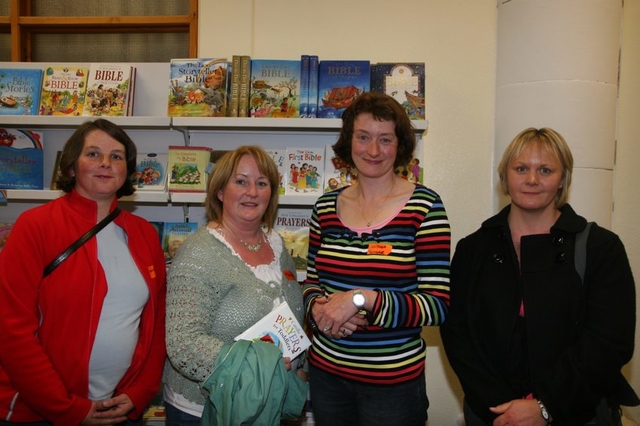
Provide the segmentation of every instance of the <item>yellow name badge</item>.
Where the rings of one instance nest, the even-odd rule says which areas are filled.
[[[385,255],[385,256],[390,254],[392,250],[392,246],[388,244],[372,243],[370,245],[369,243],[367,254],[372,255]]]

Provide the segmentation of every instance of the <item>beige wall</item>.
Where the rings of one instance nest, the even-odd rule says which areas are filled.
[[[496,0],[397,0],[326,0],[322,2],[306,0],[206,0],[200,2],[199,56],[229,57],[234,54],[248,54],[255,58],[295,59],[302,54],[317,54],[322,59],[368,59],[372,61],[420,61],[426,63],[426,92],[429,128],[425,135],[426,183],[442,195],[452,224],[453,243],[475,230],[483,220],[495,212],[496,199],[494,157],[496,77],[496,41],[497,23]],[[640,122],[637,118],[640,98],[640,0],[625,0],[625,43],[622,60],[620,115],[615,199],[616,203],[613,226],[627,246],[636,277],[640,277],[640,243],[637,214],[640,209],[637,184],[640,180],[640,143]],[[446,361],[437,330],[428,329],[424,332],[429,348],[427,362],[427,385],[431,406],[429,410],[430,426],[454,425],[461,410],[459,386]],[[634,365],[629,370],[636,389],[640,388],[640,357],[636,356]]]
[[[624,0],[620,80],[619,86],[618,121],[616,164],[614,179],[614,201],[613,230],[620,235],[625,245],[633,270],[637,288],[640,281],[640,191],[639,187],[640,177],[640,9],[640,0]],[[636,392],[640,392],[640,339],[636,337],[635,357],[624,370]],[[627,416],[640,425],[640,406],[625,410]],[[636,294],[636,312],[640,312],[640,297]],[[636,321],[636,335],[640,327]]]

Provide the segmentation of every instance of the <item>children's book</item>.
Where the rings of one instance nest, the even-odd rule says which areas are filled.
[[[165,222],[162,236],[163,240],[162,244],[166,263],[170,263],[180,247],[189,236],[197,231],[199,225],[195,222]]]
[[[277,346],[282,352],[284,357],[289,357],[293,359],[302,354],[312,344],[286,301],[280,304],[272,311],[241,334],[234,339],[236,340],[261,341],[271,343]]]
[[[41,69],[23,68],[0,68],[0,115],[38,115],[43,73]]]
[[[300,107],[299,118],[307,118],[309,114],[309,71],[310,59],[309,55],[301,55],[301,70]]]
[[[91,63],[89,69],[90,69],[87,83],[87,89],[83,112],[82,116],[126,116],[132,102],[132,92],[131,90],[135,76],[134,68],[131,64],[125,63]]]
[[[248,55],[241,55],[240,68],[239,95],[238,117],[249,117],[249,103],[251,84],[251,57]]]
[[[286,148],[285,166],[285,170],[287,174],[285,190],[286,194],[319,194],[323,193],[322,186],[324,182],[324,168],[325,148],[290,148]]]
[[[58,116],[80,116],[83,112],[87,86],[87,80],[89,72],[89,68],[80,66],[53,65],[44,67],[42,87],[40,100],[39,115]]]
[[[249,104],[251,117],[294,118],[299,118],[300,102],[301,60],[253,59],[251,63],[251,84]]]
[[[421,162],[421,157],[420,153],[424,153],[423,142],[423,138],[418,138],[415,150],[414,151],[414,156],[407,164],[399,165],[395,170],[396,174],[405,179],[413,183],[419,183],[424,184],[424,170],[423,165]]]
[[[0,223],[0,251],[3,251],[2,250],[8,239],[8,238],[13,226],[13,223]]]
[[[370,62],[366,60],[322,60],[319,64],[319,84],[318,118],[337,118],[341,117],[342,113],[353,101],[359,95],[370,90]]]
[[[230,67],[230,77],[231,81],[229,86],[230,88],[227,101],[228,105],[227,110],[227,116],[232,117],[238,117],[239,105],[239,91],[241,67],[241,55],[233,55]]]
[[[287,175],[287,171],[285,162],[286,150],[284,149],[266,149],[267,152],[271,157],[274,161],[278,170],[279,176],[279,180],[278,191],[279,195],[285,195],[285,190]]]
[[[307,265],[307,258],[309,246],[309,227],[312,211],[310,208],[288,208],[280,207],[277,211],[276,219],[274,225],[274,230],[280,234],[283,239],[286,248],[293,258],[297,270],[306,271]]]
[[[170,64],[170,82],[168,102],[168,117],[225,117],[227,113],[227,87],[230,82],[229,75],[229,63],[226,58],[194,58],[190,59],[171,59]]]
[[[324,186],[323,191],[328,192],[337,189],[355,184],[357,180],[357,170],[346,163],[336,156],[332,148],[332,145],[327,145],[325,154],[324,179]]]
[[[413,120],[425,120],[425,63],[408,63],[395,62],[393,63],[379,63],[371,65],[371,91],[388,94],[398,101],[406,110],[409,116]]]
[[[136,170],[134,176],[136,180],[136,188],[143,191],[150,190],[163,191],[166,189],[168,157],[167,153],[137,153]]]
[[[318,77],[319,60],[317,55],[310,55],[309,68],[309,94],[308,92],[309,99],[308,114],[308,118],[316,118],[318,111]]]
[[[7,189],[30,189],[43,190],[43,133],[29,130],[5,128],[0,128],[0,188]]]
[[[170,192],[205,192],[207,183],[207,175],[210,171],[211,157],[212,148],[199,146],[168,146],[168,183],[167,187]]]

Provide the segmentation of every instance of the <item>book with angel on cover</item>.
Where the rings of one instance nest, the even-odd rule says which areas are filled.
[[[285,300],[268,314],[235,338],[235,340],[243,340],[254,341],[258,340],[274,344],[282,351],[284,357],[289,357],[293,359],[303,353],[311,344],[311,342]]]

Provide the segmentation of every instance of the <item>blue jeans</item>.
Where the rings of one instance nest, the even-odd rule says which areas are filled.
[[[429,404],[426,392],[425,376],[421,376],[411,381],[396,385],[378,385],[366,384],[344,379],[310,366],[309,381],[310,386],[311,406],[317,426],[424,426],[427,419],[427,409]]]
[[[182,411],[170,404],[165,401],[165,407],[166,419],[165,426],[200,426],[200,418],[187,413]]]

